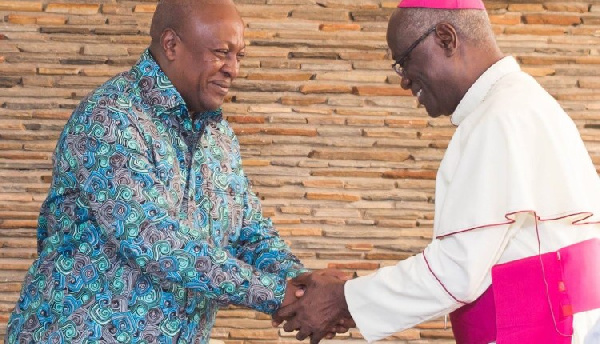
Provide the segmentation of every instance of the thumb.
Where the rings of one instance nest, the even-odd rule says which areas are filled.
[[[303,288],[298,288],[295,292],[295,297],[298,298],[302,297],[303,296],[305,292]]]

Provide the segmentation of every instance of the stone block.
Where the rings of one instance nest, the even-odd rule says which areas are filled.
[[[371,110],[363,108],[336,108],[335,113],[341,116],[357,116],[380,117],[385,117],[391,114],[387,111],[375,110]],[[379,122],[384,120],[379,118]]]
[[[35,24],[37,20],[36,16],[23,15],[19,15],[11,14],[6,17],[8,23],[15,24],[26,24],[24,25],[31,24]]]
[[[307,192],[305,197],[310,200],[338,201],[345,202],[354,202],[360,200],[360,196],[356,195],[340,193],[328,192]]]
[[[5,76],[0,76],[0,87],[2,88],[13,87],[21,83],[23,78],[19,77],[15,77],[9,76],[11,77]]]
[[[327,61],[322,63],[312,62],[307,62],[301,63],[301,70],[324,71],[352,71],[352,63],[345,61]]]
[[[281,6],[273,5],[269,6],[249,5],[237,5],[237,8],[243,18],[251,18],[270,19],[281,20],[285,19],[289,17],[292,10],[293,6]]]
[[[42,12],[43,7],[42,2],[36,2],[17,0],[12,1],[0,1],[0,11],[11,11],[32,12]]]
[[[16,74],[19,75],[30,75],[35,74],[36,70],[35,65],[25,64],[0,64],[0,76],[11,76]]]
[[[107,3],[102,5],[102,13],[104,14],[121,15],[129,15],[132,13],[132,9],[130,6],[126,6],[115,4],[114,4]]]
[[[515,12],[543,12],[544,8],[543,4],[539,3],[538,4],[534,3],[513,3],[512,5],[509,1],[508,7],[508,11]]]
[[[129,25],[122,25],[118,26],[113,26],[98,27],[93,30],[93,32],[98,35],[136,35],[140,33],[140,31],[137,27]]]
[[[571,12],[584,13],[589,11],[590,7],[589,3],[577,2],[561,2],[555,3],[551,2],[547,2],[543,4],[547,11],[554,12]]]
[[[313,129],[290,128],[266,128],[261,131],[268,135],[275,135],[298,136],[305,136],[312,137],[317,136],[317,129],[311,128]]]
[[[63,25],[61,26],[44,26],[40,28],[40,33],[51,34],[67,34],[80,35],[84,35],[88,34],[92,32],[89,27],[79,27],[73,26]]]
[[[428,119],[424,118],[394,118],[392,119],[386,119],[385,124],[390,127],[409,128],[423,128],[428,126]]]
[[[350,118],[346,120],[347,125],[351,126],[368,127],[380,127],[384,125],[384,120],[382,119],[370,118]]]
[[[156,9],[157,5],[155,4],[138,4],[134,6],[133,12],[136,13],[154,13]]]
[[[62,25],[66,24],[67,20],[68,19],[64,16],[46,15],[42,16],[37,16],[36,19],[36,24],[41,25]]]
[[[378,151],[354,151],[332,150],[314,150],[310,152],[309,157],[317,159],[338,160],[368,160],[391,161],[399,162],[404,161],[410,158],[410,153],[406,151],[388,151],[384,152]]]
[[[393,9],[385,8],[380,9],[366,10],[356,10],[351,12],[351,18],[356,22],[387,22],[390,16],[393,12]]]
[[[355,82],[364,83],[382,83],[386,81],[387,76],[383,74],[364,72],[327,72],[323,73],[318,73],[316,76],[316,80],[339,81]]]
[[[541,14],[528,14],[523,16],[524,23],[529,24],[538,24],[561,25],[567,26],[570,25],[576,25],[581,24],[581,17],[577,15],[555,15],[545,13]]]
[[[360,31],[361,28],[359,24],[347,24],[342,23],[338,24],[320,24],[319,26],[319,30],[327,32],[348,31]]]
[[[320,228],[307,228],[297,227],[291,228],[278,226],[277,229],[281,236],[288,237],[297,237],[301,236],[314,237],[318,237],[322,236],[323,230]]]
[[[432,170],[420,170],[400,169],[392,170],[384,172],[383,175],[384,178],[399,179],[424,179],[435,180],[437,172]]]
[[[260,80],[283,81],[304,81],[309,80],[313,78],[314,74],[309,72],[249,72],[247,76],[247,80]]]
[[[566,27],[552,26],[541,25],[537,26],[529,25],[517,25],[515,26],[508,26],[504,29],[504,33],[510,35],[534,35],[545,36],[564,35],[568,29]]]
[[[411,96],[412,94],[410,90],[405,90],[400,87],[396,86],[354,86],[353,89],[353,93],[362,96]]]
[[[312,6],[310,7],[302,7],[293,9],[291,13],[291,17],[295,19],[303,19],[319,21],[332,21],[330,22],[348,21],[350,18],[348,10],[344,9],[335,9],[323,8],[316,6]]]
[[[493,14],[489,15],[490,21],[492,24],[501,25],[516,25],[521,23],[521,18],[522,18],[520,14],[510,13],[507,13],[503,14],[499,14],[495,15]]]
[[[339,55],[342,60],[350,60],[348,61],[361,60],[369,61],[376,60],[381,60],[386,59],[387,53],[382,51],[362,51],[358,52],[350,51],[339,51]]]
[[[98,13],[100,5],[96,4],[76,3],[51,3],[46,6],[45,11],[51,13],[62,13],[82,15],[93,15]]]
[[[71,54],[78,54],[81,50],[81,45],[76,43],[41,43],[38,42],[34,43],[19,43],[19,49],[24,52],[37,53],[48,53]]]
[[[304,94],[312,94],[333,93],[352,93],[352,86],[344,84],[329,84],[313,83],[309,83],[311,84],[306,84],[300,87],[300,91]]]
[[[37,73],[41,75],[76,75],[79,73],[80,69],[79,67],[60,67],[56,66],[58,67],[41,67],[37,68]]]
[[[318,104],[323,104],[327,103],[327,97],[315,96],[281,96],[281,103],[284,105],[299,105],[304,106]]]

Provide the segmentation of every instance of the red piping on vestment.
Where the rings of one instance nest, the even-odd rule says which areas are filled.
[[[595,214],[591,212],[582,212],[572,213],[552,218],[552,217],[543,219],[537,215],[537,212],[530,210],[525,210],[521,211],[517,211],[508,213],[505,214],[506,222],[502,222],[500,223],[483,225],[453,232],[443,235],[437,236],[436,239],[442,239],[449,236],[477,229],[497,226],[511,224],[517,220],[509,217],[519,213],[529,213],[533,214],[536,220],[536,232],[538,236],[538,246],[540,245],[538,228],[537,223],[539,221],[553,221],[563,219],[569,217],[581,215],[585,214],[586,216],[571,223],[573,225],[596,224],[600,224],[600,221],[588,222],[581,222],[593,216]],[[433,271],[426,257],[425,252],[423,252],[423,257],[430,272],[449,296],[457,302],[465,305],[469,303],[460,300],[451,293]],[[539,252],[542,247],[538,247]]]
[[[451,293],[449,291],[446,287],[437,276],[433,271],[430,266],[428,261],[425,255],[425,252],[423,252],[423,257],[430,272],[433,276],[438,282],[442,287],[447,294],[453,299],[457,302],[462,304],[464,305],[469,304],[465,302],[458,299]]]
[[[477,229],[503,225],[515,223],[515,219],[509,217],[516,214],[521,213],[532,213],[535,217],[537,221],[551,221],[563,219],[569,217],[581,215],[586,214],[586,216],[580,219],[576,220],[571,223],[573,225],[600,224],[600,221],[588,222],[581,222],[593,216],[595,214],[591,212],[582,212],[572,213],[565,215],[560,216],[553,218],[551,217],[543,219],[539,216],[538,216],[536,211],[530,210],[521,210],[523,211],[518,211],[506,213],[504,217],[505,217],[507,221],[493,224],[489,224],[477,226],[457,231],[442,235],[436,236],[436,239],[441,239],[448,236],[473,230]]]

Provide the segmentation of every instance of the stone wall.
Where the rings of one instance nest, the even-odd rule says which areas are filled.
[[[447,118],[430,119],[410,94],[399,87],[399,78],[391,69],[385,40],[386,20],[398,2],[383,0],[237,0],[246,24],[247,57],[224,108],[241,141],[245,168],[262,200],[266,214],[272,217],[281,234],[309,268],[336,267],[364,275],[421,251],[431,239],[435,173],[454,128]],[[35,229],[39,208],[46,195],[51,177],[51,157],[55,142],[68,116],[84,95],[116,73],[128,69],[147,46],[150,20],[156,5],[155,1],[87,0],[0,0],[0,324],[0,334],[4,334],[7,317],[16,301],[24,274],[36,255]],[[519,1],[485,1],[500,45],[505,53],[515,55],[524,69],[536,77],[561,103],[576,122],[595,163],[600,163],[600,92],[600,1]],[[269,317],[237,307],[221,311],[212,336],[232,344],[260,342],[296,342],[291,335],[270,327]],[[389,338],[396,343],[447,343],[453,341],[441,318]],[[337,338],[354,342],[362,337],[354,330]]]

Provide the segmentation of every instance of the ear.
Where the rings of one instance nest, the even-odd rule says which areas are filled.
[[[452,56],[457,51],[458,41],[458,36],[456,31],[452,24],[446,23],[441,23],[436,26],[435,34],[436,32],[436,42],[440,47],[444,49],[446,56]]]
[[[167,28],[162,33],[160,39],[160,44],[163,51],[168,61],[172,61],[175,59],[178,45],[181,44],[180,38],[173,29]]]

